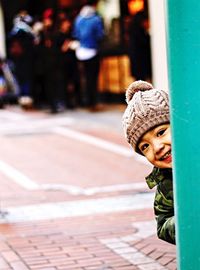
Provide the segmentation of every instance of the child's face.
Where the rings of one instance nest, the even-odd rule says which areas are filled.
[[[139,143],[138,147],[141,152],[148,160],[151,163],[155,166],[159,168],[172,168],[172,160],[171,141],[171,137],[170,124],[162,124],[164,125],[160,125],[149,131],[142,137],[140,142]]]

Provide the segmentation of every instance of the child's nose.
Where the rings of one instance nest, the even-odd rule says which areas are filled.
[[[155,154],[159,154],[162,150],[164,146],[163,143],[158,140],[155,140],[154,143],[154,152]]]

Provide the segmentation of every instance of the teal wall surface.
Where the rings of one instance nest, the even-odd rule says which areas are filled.
[[[172,135],[174,184],[175,204],[177,252],[178,270],[200,270],[200,1],[192,0],[184,0],[180,1],[176,0],[167,0],[166,5],[167,39],[169,81],[171,113]]]

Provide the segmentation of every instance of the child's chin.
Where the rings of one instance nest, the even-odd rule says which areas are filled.
[[[163,168],[172,168],[172,163],[165,163],[164,165],[163,163]]]
[[[168,168],[172,168],[172,163],[166,163],[164,162],[159,164],[155,167],[157,167],[163,169],[167,168],[166,169]]]

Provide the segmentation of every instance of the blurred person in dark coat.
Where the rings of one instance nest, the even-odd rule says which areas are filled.
[[[55,23],[54,14],[52,9],[47,9],[43,14],[42,22],[43,26],[39,36],[37,42],[35,49],[35,67],[34,71],[35,75],[35,79],[37,83],[41,84],[41,88],[44,88],[45,97],[51,113],[57,113],[59,110],[59,102],[58,83],[59,63],[58,58],[58,54],[57,49],[55,44],[55,40],[54,23]],[[35,93],[36,105],[39,101],[39,92]]]
[[[146,11],[142,10],[142,11],[137,12],[132,18],[129,29],[129,53],[131,69],[131,75],[137,80],[146,80],[151,81],[152,74],[151,61],[151,50],[150,43],[149,26],[149,21],[148,14]]]
[[[58,57],[60,73],[59,71],[59,88],[60,98],[63,103],[66,107],[71,109],[76,106],[80,105],[80,97],[78,69],[77,60],[75,55],[75,51],[72,47],[73,42],[72,35],[72,22],[70,18],[66,17],[60,19],[58,25],[58,31],[55,38],[56,46],[59,53]]]

